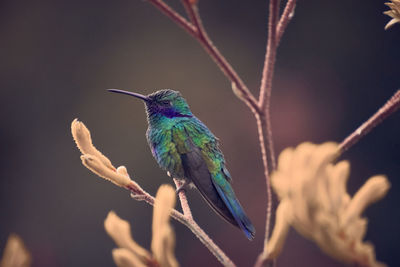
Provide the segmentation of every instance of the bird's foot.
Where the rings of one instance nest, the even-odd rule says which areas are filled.
[[[185,180],[176,190],[176,191],[177,196],[181,191],[186,191],[186,190],[188,187],[190,183],[191,182],[189,182]]]

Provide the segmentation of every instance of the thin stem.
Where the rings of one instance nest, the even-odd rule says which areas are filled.
[[[189,33],[190,35],[195,36],[196,32],[196,30],[191,23],[188,22],[185,18],[180,15],[168,5],[164,2],[161,0],[147,0],[152,4],[164,14]]]
[[[189,0],[181,0],[182,3],[184,7],[186,12],[188,15],[191,22],[192,23],[194,24],[195,23],[195,19],[192,8],[192,5],[194,5],[193,1]],[[195,24],[195,28],[198,29],[198,28]]]
[[[267,256],[267,250],[266,250],[269,239],[270,228],[272,213],[272,192],[270,178],[270,174],[276,167],[275,155],[272,134],[270,115],[270,104],[272,88],[272,82],[273,78],[277,47],[276,34],[279,9],[279,0],[270,0],[269,8],[268,29],[268,38],[266,48],[266,52],[261,82],[259,99],[258,103],[260,108],[260,113],[258,113],[256,117],[264,168],[264,175],[266,180],[267,200],[267,204],[265,230],[264,245],[263,251],[259,256],[255,266],[261,266],[265,263]]]
[[[264,120],[263,126],[266,128],[262,130],[267,134],[263,138],[267,144],[260,143],[261,146],[267,146],[267,154],[266,158],[269,159],[269,164],[264,164],[266,177],[267,191],[271,191],[269,179],[269,173],[276,168],[276,164],[274,148],[270,115],[270,107],[272,87],[272,81],[273,79],[276,56],[277,45],[276,40],[276,33],[279,9],[277,0],[270,0],[268,26],[268,39],[261,83],[260,89],[259,102],[260,112],[258,116]]]
[[[282,37],[283,34],[286,29],[287,26],[291,20],[294,15],[294,11],[296,4],[296,0],[288,0],[288,1],[281,16],[281,17],[277,26],[276,39],[276,46],[278,46]]]
[[[378,111],[359,127],[351,134],[339,145],[339,149],[341,154],[346,151],[352,146],[357,143],[360,139],[368,133],[375,127],[381,123],[381,122],[400,108],[400,90],[398,90]]]
[[[183,214],[175,209],[172,209],[170,216],[190,229],[195,235],[210,251],[217,259],[222,265],[232,267],[236,266],[226,255],[202,229],[193,219],[191,215]],[[153,206],[155,202],[155,198],[132,182],[130,185],[125,188],[131,191],[131,197],[136,200],[143,201]],[[186,199],[187,208],[190,210]],[[181,201],[182,204],[182,198]]]
[[[197,30],[197,34],[196,38],[199,42],[212,58],[223,72],[227,76],[230,81],[236,85],[238,90],[243,94],[243,99],[246,104],[252,109],[258,109],[257,101],[247,87],[233,68],[224,57],[213,43],[209,37],[202,23],[197,6],[196,4],[192,4],[187,0],[182,0],[188,2],[189,12],[189,17],[193,18],[193,23]]]
[[[182,27],[201,44],[208,54],[216,63],[220,69],[230,81],[236,85],[237,89],[241,92],[243,96],[242,100],[253,110],[258,110],[259,108],[255,98],[248,89],[237,73],[211,41],[202,24],[198,9],[194,1],[182,0],[189,17],[192,21],[192,23],[187,22],[184,18],[179,15],[170,7],[161,0],[148,0],[164,14],[170,18],[176,23]]]
[[[270,0],[269,10],[268,27],[268,38],[266,48],[266,52],[261,82],[259,100],[259,104],[262,110],[268,110],[269,106],[268,107],[271,94],[272,84],[272,80],[274,72],[274,67],[276,55],[276,28],[278,17],[278,9],[277,0]]]
[[[264,116],[257,115],[256,118],[257,122],[257,126],[259,137],[259,141],[261,149],[262,159],[264,167],[264,175],[266,178],[267,202],[266,217],[265,230],[264,245],[263,252],[260,254],[259,259],[262,259],[261,264],[266,260],[267,254],[266,250],[269,239],[269,237],[272,213],[272,192],[270,179],[270,175],[268,159],[267,152],[267,143],[268,135],[266,129],[267,121]],[[258,265],[261,266],[263,265]]]

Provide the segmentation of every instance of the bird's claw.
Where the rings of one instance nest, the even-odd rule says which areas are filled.
[[[177,195],[182,191],[186,191],[187,188],[189,184],[187,181],[185,181],[176,189],[176,193]]]

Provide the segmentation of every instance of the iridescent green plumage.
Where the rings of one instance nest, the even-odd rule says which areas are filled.
[[[169,90],[161,90],[147,96],[113,89],[110,91],[132,95],[145,101],[149,125],[146,136],[153,155],[162,169],[170,172],[173,177],[183,179],[185,183],[193,183],[210,206],[220,215],[229,222],[242,229],[248,238],[253,239],[255,232],[254,227],[244,212],[231,187],[231,177],[225,166],[224,156],[219,148],[218,140],[204,124],[192,114],[186,101],[177,91]]]

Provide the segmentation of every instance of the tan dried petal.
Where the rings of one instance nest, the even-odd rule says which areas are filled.
[[[10,234],[10,235],[7,241],[3,254],[3,256],[0,262],[0,267],[29,267],[31,264],[31,256],[29,252],[26,248],[22,240],[18,235],[14,234]]]
[[[279,205],[276,211],[276,219],[274,228],[270,239],[267,245],[267,254],[268,252],[267,259],[275,259],[280,253],[282,249],[288,233],[290,225],[291,212],[292,214],[290,202],[284,199]]]
[[[151,257],[150,253],[139,245],[132,239],[131,234],[130,224],[126,221],[117,216],[115,212],[110,211],[105,219],[104,224],[105,229],[108,234],[120,248],[124,248],[128,249],[133,253],[143,262],[147,262],[151,261]]]
[[[365,218],[357,218],[350,224],[348,226],[345,230],[346,230],[345,234],[347,238],[352,239],[350,240],[355,240],[359,241],[360,244],[361,242],[361,241],[364,237],[367,230],[367,219]]]
[[[107,180],[112,182],[117,185],[123,187],[125,187],[133,183],[135,183],[129,178],[130,177],[125,175],[125,173],[122,174],[111,169],[106,167],[101,160],[95,156],[88,154],[86,154],[81,156],[82,164],[99,176]]]
[[[389,10],[384,12],[384,14],[389,16],[392,18],[387,24],[385,27],[385,31],[386,30],[393,26],[394,24],[399,23],[400,23],[400,1],[396,0],[392,0],[391,2],[384,3],[391,9]]]
[[[400,19],[395,18],[391,20],[390,20],[386,25],[384,29],[386,30],[393,26],[394,24],[399,23],[400,23]]]
[[[293,148],[285,148],[280,154],[278,158],[278,165],[279,171],[284,172],[290,171],[291,165],[290,165],[292,158],[294,150]]]
[[[179,265],[176,259],[174,254],[175,244],[175,238],[174,233],[169,223],[170,219],[170,214],[172,209],[175,205],[176,199],[176,194],[174,189],[169,185],[162,185],[159,189],[156,195],[155,202],[153,213],[153,223],[152,228],[153,236],[151,246],[152,251],[154,257],[161,267],[175,267]]]
[[[367,206],[385,195],[390,186],[388,180],[383,176],[372,177],[356,194],[352,200],[346,190],[346,184],[349,174],[350,166],[347,161],[341,161],[335,164],[333,162],[339,154],[338,144],[330,142],[319,145],[308,143],[302,143],[294,149],[290,148],[283,151],[279,157],[277,169],[271,176],[272,186],[281,201],[277,213],[276,224],[267,248],[270,258],[277,257],[283,244],[289,224],[297,230],[303,236],[312,240],[327,254],[341,261],[362,266],[382,266],[382,264],[376,261],[373,247],[368,243],[362,241],[366,231],[367,220],[361,217],[361,213]]]
[[[371,204],[379,200],[385,196],[390,187],[390,183],[385,176],[380,175],[369,178],[365,184],[359,189],[350,202],[341,219],[341,225],[344,227],[351,223],[355,218],[360,217],[365,208]]]
[[[314,234],[313,239],[317,244],[324,252],[332,257],[344,262],[351,263],[352,252],[349,248],[346,242],[345,237],[340,234],[335,216],[331,216],[327,213],[320,212],[316,215],[318,223]]]
[[[332,210],[341,210],[342,206],[347,204],[350,198],[346,190],[346,186],[350,171],[350,163],[347,161],[339,161],[336,165],[332,165],[329,169],[328,186],[330,201],[331,199]]]
[[[138,257],[134,254],[128,249],[124,248],[116,248],[118,249],[113,249],[112,252],[113,259],[115,263],[118,267],[146,267],[147,265]]]
[[[83,154],[87,154],[92,155],[98,158],[102,163],[106,167],[115,170],[115,168],[112,164],[110,160],[99,151],[96,149],[92,143],[91,135],[90,132],[84,124],[76,119],[75,118],[71,125],[71,129],[72,135],[75,141],[77,146],[81,152]]]

